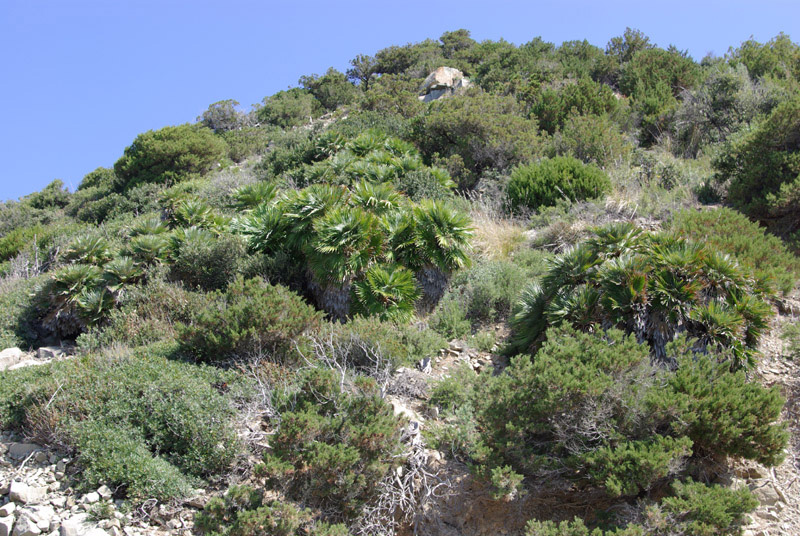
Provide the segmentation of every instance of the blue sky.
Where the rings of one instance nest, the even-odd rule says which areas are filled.
[[[710,52],[719,55],[752,36],[762,42],[782,31],[800,41],[800,3],[795,0],[670,1],[662,2],[597,0],[527,1],[348,1],[302,2],[175,0],[0,0],[0,52],[2,63],[0,86],[4,125],[0,132],[0,200],[19,198],[60,177],[73,191],[84,175],[99,166],[111,166],[138,133],[194,120],[212,102],[232,97],[247,107],[268,95],[296,84],[300,75],[324,72],[330,65],[345,71],[349,60],[359,53],[372,54],[382,47],[439,37],[445,31],[466,27],[477,40],[504,38],[519,45],[537,36],[556,43],[584,38],[601,47],[628,26],[640,29],[659,45],[674,44],[699,59]]]

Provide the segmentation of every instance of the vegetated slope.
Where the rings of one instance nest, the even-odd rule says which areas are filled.
[[[761,484],[765,466],[792,472],[796,440],[782,420],[783,394],[757,380],[766,347],[771,363],[789,359],[800,344],[790,320],[798,276],[796,109],[800,48],[783,34],[766,43],[746,41],[723,57],[696,61],[676,48],[660,49],[639,31],[628,29],[602,49],[585,42],[475,42],[465,30],[355,58],[348,71],[302,76],[298,87],[272,95],[246,112],[233,100],[215,102],[193,123],[139,134],[114,166],[89,173],[73,193],[58,181],[18,201],[0,204],[0,347],[76,344],[78,358],[0,373],[0,426],[74,455],[82,468],[71,484],[83,490],[106,483],[118,499],[149,508],[207,486],[213,496],[190,524],[201,535],[299,534],[492,533],[498,525],[515,534],[736,534],[754,509],[763,523],[796,528],[785,496],[759,508],[746,480],[730,480],[749,466]]]

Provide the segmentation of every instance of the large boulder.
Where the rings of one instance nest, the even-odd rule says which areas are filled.
[[[459,70],[454,68],[444,66],[438,68],[428,75],[420,87],[420,94],[419,99],[425,102],[430,102],[437,99],[453,95],[470,87],[471,83],[467,77]]]

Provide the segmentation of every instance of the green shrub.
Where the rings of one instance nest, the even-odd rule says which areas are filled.
[[[603,489],[612,496],[635,496],[665,480],[679,477],[689,456],[696,463],[726,456],[742,457],[770,465],[780,464],[788,437],[785,426],[777,423],[783,402],[777,390],[748,382],[743,372],[731,373],[721,356],[694,354],[688,344],[671,345],[667,353],[676,364],[676,372],[652,366],[647,347],[615,330],[587,335],[568,328],[548,332],[548,340],[532,360],[527,356],[515,357],[504,373],[498,376],[481,375],[472,389],[459,387],[462,399],[470,396],[481,438],[469,451],[474,460],[489,469],[507,465],[526,477],[544,477],[555,473],[566,479],[581,481]],[[448,401],[441,387],[433,399]],[[451,403],[467,404],[450,394]]]
[[[614,113],[619,107],[619,103],[612,90],[608,85],[597,83],[587,78],[583,78],[572,84],[567,84],[557,88],[545,88],[538,92],[531,103],[531,115],[537,119],[540,127],[551,135],[561,128],[572,114],[601,116]]]
[[[252,156],[259,156],[267,152],[269,143],[273,136],[270,131],[262,128],[249,127],[241,129],[223,132],[221,136],[228,148],[228,157],[234,162],[242,162]]]
[[[795,323],[788,323],[784,325],[781,333],[781,337],[784,342],[785,348],[785,354],[787,358],[796,360],[800,359],[800,326]]]
[[[571,115],[566,121],[561,131],[555,136],[554,143],[558,154],[573,156],[585,163],[592,163],[603,168],[607,168],[631,153],[631,146],[627,141],[617,125],[607,115],[599,116],[590,115],[584,116]]]
[[[733,536],[741,534],[741,528],[746,522],[745,514],[753,510],[758,503],[748,489],[733,490],[716,485],[709,485],[688,480],[684,482],[675,482],[672,487],[672,494],[664,498],[660,505],[650,505],[645,512],[646,524],[630,523],[626,527],[607,530],[596,529],[592,530],[579,518],[557,524],[551,521],[529,521],[526,530],[526,536],[645,536],[707,536],[724,535]]]
[[[316,522],[310,510],[299,508],[290,503],[272,502],[265,502],[264,492],[246,486],[232,486],[222,498],[213,497],[196,517],[195,526],[202,534],[212,536],[253,536],[263,534],[274,536],[349,536],[349,531],[342,525],[330,525],[324,522]]]
[[[235,374],[146,355],[135,357],[125,352],[112,354],[98,355],[4,373],[0,388],[0,426],[17,430],[46,444],[76,449],[84,470],[81,476],[84,488],[95,489],[101,482],[120,489],[120,493],[134,499],[158,498],[166,499],[189,492],[195,479],[222,472],[229,467],[240,448],[233,424],[234,408],[230,397],[219,389],[220,385],[239,385]]]
[[[669,230],[675,234],[700,243],[724,253],[733,255],[740,264],[753,272],[757,278],[785,295],[793,289],[800,277],[800,260],[789,251],[781,240],[764,232],[763,228],[749,220],[746,216],[727,208],[712,210],[692,211],[687,210],[676,213],[669,224]]]
[[[343,380],[338,373],[328,369],[311,369],[304,373],[292,396],[276,409],[281,412],[280,426],[269,442],[273,449],[266,454],[263,465],[256,472],[266,477],[268,485],[280,485],[289,498],[325,511],[331,521],[347,521],[357,518],[363,507],[378,495],[377,484],[400,463],[400,422],[393,414],[391,406],[380,398],[378,386],[368,378],[355,378],[350,389],[342,389]]]
[[[457,273],[451,280],[450,287],[446,295],[455,301],[464,312],[464,316],[476,327],[489,322],[498,322],[506,320],[509,316],[520,291],[527,281],[526,272],[514,263],[506,261],[485,261],[475,264],[470,268]]]
[[[225,142],[218,138],[207,128],[187,124],[183,125],[166,127],[156,131],[149,131],[138,136],[130,146],[126,148],[123,156],[114,165],[115,172],[120,181],[120,189],[128,190],[143,183],[156,183],[170,185],[202,176],[213,168],[227,152]]]
[[[285,128],[309,123],[315,117],[319,115],[320,104],[309,91],[298,88],[294,88],[285,91],[281,91],[271,96],[264,98],[260,106],[255,109],[255,115],[260,122]]]
[[[431,357],[447,344],[446,340],[429,329],[406,324],[383,321],[376,317],[355,316],[345,324],[330,323],[322,333],[322,338],[330,337],[334,342],[334,355],[329,355],[337,362],[360,369],[368,369],[374,356],[366,355],[366,352],[371,352],[387,360],[393,370],[401,366],[409,366],[426,357]]]
[[[714,161],[718,180],[728,182],[728,201],[736,208],[749,216],[766,224],[776,233],[788,235],[800,228],[800,135],[800,97],[796,97],[777,106],[768,117],[755,128],[728,142]]]
[[[241,237],[234,235],[228,235],[204,237],[195,234],[187,236],[185,240],[181,241],[177,251],[172,252],[172,261],[170,265],[170,276],[191,288],[199,287],[204,290],[214,290],[224,288],[240,272],[246,260],[246,246],[244,241]]]
[[[35,303],[34,295],[37,289],[45,283],[47,276],[42,275],[28,279],[9,280],[0,283],[0,347],[4,348],[15,347],[26,348],[34,345],[39,340],[39,334],[36,328],[38,324],[38,312]]]
[[[152,273],[145,284],[128,287],[122,298],[118,308],[110,311],[106,322],[92,327],[77,338],[77,345],[84,351],[95,351],[116,345],[135,347],[146,346],[159,341],[173,341],[177,335],[176,326],[181,323],[188,323],[196,312],[208,303],[203,294],[186,291],[182,285],[167,282],[159,273]]]
[[[292,354],[297,339],[317,326],[322,316],[299,297],[282,286],[274,286],[259,279],[244,280],[240,275],[224,291],[217,291],[209,295],[208,303],[197,311],[190,323],[179,327],[179,338],[184,352],[200,361],[218,361],[233,357],[247,357],[262,352],[274,360],[280,361]]]
[[[453,176],[461,189],[471,188],[483,172],[492,169],[505,170],[541,155],[543,145],[535,122],[521,117],[519,108],[514,99],[486,94],[477,94],[456,99],[445,99],[432,103],[428,112],[415,118],[412,127],[411,138],[419,147],[427,162],[431,162],[435,154],[444,159],[457,155],[463,163],[465,171],[461,176]]]
[[[518,167],[513,170],[507,188],[507,195],[512,209],[528,208],[535,209],[545,206],[554,206],[561,199],[576,201],[601,197],[611,189],[611,183],[606,174],[593,165],[586,165],[572,157],[556,157],[551,159],[544,159],[537,163]]]
[[[428,320],[431,329],[448,339],[465,339],[471,332],[471,324],[461,304],[456,299],[444,297],[440,302],[433,313]]]

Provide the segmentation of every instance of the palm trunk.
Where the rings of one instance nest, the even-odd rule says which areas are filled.
[[[309,289],[314,297],[318,308],[322,309],[330,316],[332,320],[345,321],[348,317],[350,312],[351,298],[351,280],[349,279],[340,285],[330,284],[320,284],[312,276],[309,280]]]
[[[420,301],[420,306],[423,311],[431,311],[436,306],[443,296],[447,288],[450,275],[432,265],[426,265],[419,270],[415,275],[418,283],[422,291],[422,295]]]

